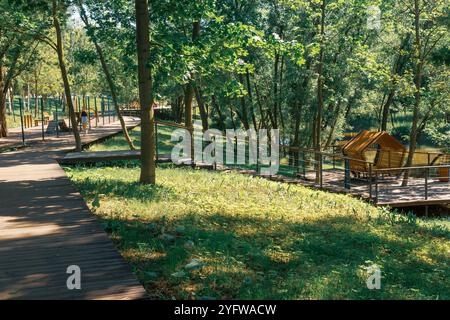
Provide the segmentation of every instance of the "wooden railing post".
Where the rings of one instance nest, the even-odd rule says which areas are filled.
[[[378,171],[375,171],[375,202],[377,205],[379,198],[379,186]]]
[[[306,151],[302,152],[303,163],[302,168],[303,173],[303,177],[306,181],[306,152],[304,152]]]
[[[372,167],[373,166],[372,163],[369,163],[369,178],[368,176],[369,180],[369,199],[372,200],[372,170],[373,172]]]
[[[425,179],[425,200],[428,200],[428,185],[429,173],[429,169],[427,166],[426,170]]]
[[[96,121],[96,129],[98,126],[98,111],[97,102],[97,98],[98,97],[94,96],[94,109]]]
[[[351,189],[350,182],[350,162],[348,158],[345,158],[344,161],[344,171],[345,176],[344,181],[344,188],[347,189]]]
[[[319,153],[319,170],[320,174],[319,178],[320,188],[323,188],[323,154],[321,153]]]

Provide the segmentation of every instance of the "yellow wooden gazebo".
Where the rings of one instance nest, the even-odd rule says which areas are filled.
[[[364,130],[343,146],[342,151],[344,155],[350,158],[350,170],[354,172],[368,172],[369,168],[369,163],[373,163],[373,169],[395,168],[399,168],[403,166],[403,164],[407,150],[400,142],[386,132],[382,131],[378,132]]]

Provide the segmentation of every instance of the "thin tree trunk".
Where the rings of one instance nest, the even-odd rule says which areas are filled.
[[[202,123],[202,127],[204,132],[208,130],[209,128],[208,117],[208,113],[206,109],[202,92],[198,87],[194,87],[196,99],[199,109]]]
[[[241,96],[243,97],[240,97],[241,110],[239,114],[238,112],[238,115],[246,131],[250,129],[250,124],[248,118],[248,111],[247,109],[245,96]],[[239,74],[239,81],[243,86],[245,85],[244,82],[243,75],[241,74]]]
[[[58,5],[56,0],[52,0],[53,8],[53,23],[55,28],[57,41],[56,48],[58,59],[60,69],[64,86],[65,95],[68,97],[67,102],[72,123],[72,128],[75,140],[76,146],[76,150],[80,152],[82,149],[82,144],[77,125],[76,126],[77,121],[76,119],[74,107],[71,98],[71,91],[67,71],[66,66],[64,60],[64,56],[62,38],[62,33],[58,16]]]
[[[421,100],[421,91],[423,72],[424,58],[422,52],[422,47],[420,31],[420,0],[414,0],[414,13],[415,17],[414,21],[415,31],[415,40],[416,62],[414,82],[415,82],[415,100],[413,114],[413,121],[411,130],[410,135],[410,140],[409,151],[406,163],[406,166],[409,167],[412,165],[414,154],[416,150],[417,145],[418,131],[419,111]],[[410,172],[406,169],[402,185],[407,187]]]
[[[315,133],[314,137],[315,147],[316,151],[321,152],[321,137],[324,99],[323,95],[324,81],[324,45],[325,43],[323,38],[325,34],[325,18],[326,0],[322,0],[321,9],[321,14],[320,37],[320,51],[319,56],[318,75],[317,94],[318,104],[315,125]]]
[[[222,111],[220,110],[220,106],[218,105],[217,100],[215,95],[213,95],[212,98],[212,105],[213,107],[217,112],[219,119],[219,126],[220,130],[224,132],[226,130],[226,126],[224,122],[224,119]]]
[[[278,111],[278,73],[279,65],[280,55],[277,51],[275,55],[274,70],[274,89],[273,87],[274,92],[274,96],[273,111],[271,112],[272,116],[273,127],[274,129],[278,129],[278,119],[277,115]]]
[[[318,102],[316,118],[314,130],[315,130],[314,139],[315,149],[317,152],[321,152],[321,143],[322,125],[323,111],[324,99],[323,95],[324,81],[324,47],[325,43],[324,39],[325,33],[325,18],[326,0],[322,0],[321,9],[320,40],[320,47],[319,60],[318,73],[317,96]],[[316,177],[316,182],[319,182],[320,176],[321,166],[317,164],[316,168],[317,172]],[[319,163],[320,157],[319,153],[316,156],[316,162]]]
[[[237,127],[234,119],[233,110],[231,106],[229,106],[230,113],[230,117],[232,122],[233,129],[236,130],[237,130]]]
[[[193,79],[193,75],[191,75],[191,79],[186,86],[185,91],[185,127],[190,131],[191,135],[191,140],[193,143],[194,135],[193,137],[194,132],[193,123],[193,105],[192,107],[195,92],[194,91]],[[192,41],[195,42],[200,35],[200,21],[193,21]],[[191,143],[191,158],[194,159],[194,145],[195,144]]]
[[[258,87],[256,81],[254,81],[255,91],[257,99],[257,102],[261,119],[260,122],[260,124],[258,128],[259,129],[263,128],[268,129],[266,121],[266,119],[263,108],[261,98]]]
[[[143,184],[156,184],[156,162],[155,164],[156,151],[155,140],[153,100],[153,88],[152,71],[148,63],[150,55],[150,46],[149,11],[148,0],[135,0],[136,16],[136,36],[138,60],[138,68],[139,88],[141,111],[141,171],[140,182]]]
[[[249,97],[250,107],[251,116],[254,128],[256,129],[254,130],[258,130],[257,122],[254,107],[254,102],[251,84],[250,75],[249,71],[247,69],[246,73],[247,89]]]
[[[395,62],[393,69],[393,75],[391,83],[392,87],[389,92],[386,101],[383,105],[382,112],[381,125],[380,127],[381,131],[387,131],[387,127],[388,119],[390,111],[390,108],[394,100],[396,89],[397,82],[396,77],[403,74],[404,67],[407,60],[404,55],[403,52],[408,45],[410,38],[410,34],[408,34],[401,42],[399,49],[398,56]]]
[[[0,138],[3,137],[7,137],[8,133],[7,119],[6,114],[6,97],[4,88],[5,88],[3,68],[4,67],[0,66]]]
[[[122,131],[127,142],[131,151],[136,149],[130,136],[119,106],[115,86],[110,72],[104,56],[103,50],[99,44],[93,32],[91,32],[91,39],[95,47],[106,79],[110,90],[113,102],[114,107],[121,125]],[[81,0],[79,4],[80,10],[80,15],[87,29],[92,31],[92,29],[87,15],[83,6],[83,2]]]
[[[336,128],[336,126],[340,116],[341,105],[341,101],[339,98],[339,101],[337,103],[336,109],[334,113],[334,117],[326,143],[324,149],[327,150],[330,146],[333,141],[334,136]]]
[[[282,100],[283,80],[283,73],[285,62],[284,56],[282,56],[281,59],[281,63],[279,75],[279,91],[277,96],[278,102],[278,109],[280,118],[280,122],[282,131],[282,135],[284,135],[285,131],[285,123],[282,111]]]

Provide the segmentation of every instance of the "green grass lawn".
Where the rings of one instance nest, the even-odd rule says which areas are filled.
[[[152,298],[159,299],[377,299],[450,299],[449,265],[450,231],[448,220],[424,220],[411,216],[400,215],[343,195],[336,195],[233,173],[210,172],[169,167],[157,168],[157,186],[143,186],[138,184],[139,170],[135,161],[109,167],[74,167],[66,168],[68,174],[92,210],[98,217]],[[370,290],[366,288],[367,268],[374,263],[382,269],[381,290]],[[198,268],[189,271],[186,267],[194,258]],[[107,148],[111,141],[95,149]]]

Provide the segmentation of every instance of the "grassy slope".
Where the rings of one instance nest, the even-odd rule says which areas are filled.
[[[387,298],[450,299],[450,269],[448,263],[450,247],[448,226],[438,225],[380,210],[360,201],[341,195],[330,194],[231,173],[195,171],[187,169],[158,168],[158,186],[142,186],[138,184],[139,169],[132,165],[121,167],[67,168],[68,173],[116,243],[124,256],[133,266],[137,275],[153,298],[217,298],[296,299]],[[381,266],[383,274],[382,289],[371,291],[366,288],[366,267],[374,263]],[[179,273],[195,257],[207,265],[201,269],[191,272]]]

